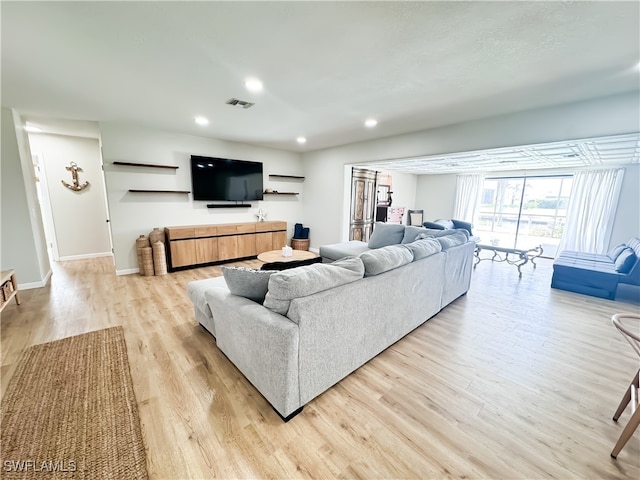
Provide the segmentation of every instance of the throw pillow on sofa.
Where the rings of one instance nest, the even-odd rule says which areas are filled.
[[[263,303],[268,289],[268,285],[270,276],[277,271],[273,270],[258,270],[242,267],[227,267],[223,266],[222,271],[225,281],[230,292],[235,295],[244,297],[259,303]]]
[[[400,244],[403,240],[405,227],[404,225],[396,224],[390,224],[379,222],[375,223],[373,232],[369,240],[368,245],[369,248],[374,249],[384,247],[390,245]]]
[[[285,316],[288,312],[291,300],[306,296],[356,281],[364,277],[364,266],[362,260],[357,257],[346,257],[331,263],[320,263],[291,269],[275,273],[270,277],[267,294],[264,302],[264,306],[277,313]]]
[[[411,226],[406,226],[404,229],[404,235],[401,244],[407,244],[415,241],[418,236],[419,235],[428,233],[428,229],[423,227]]]
[[[616,246],[610,250],[607,254],[607,255],[613,262],[617,261],[618,256],[628,247],[623,243]]]
[[[620,253],[616,259],[615,264],[616,271],[623,274],[626,274],[630,272],[635,263],[637,258],[634,251],[631,248],[627,247]]]
[[[445,230],[446,227],[443,225],[438,223],[427,221],[425,222],[423,222],[423,226],[430,229],[439,230]]]
[[[407,248],[407,245],[393,245],[365,252],[359,255],[364,265],[364,277],[374,276],[399,267],[413,261],[413,252]]]

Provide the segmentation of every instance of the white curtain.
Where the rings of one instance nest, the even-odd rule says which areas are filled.
[[[567,213],[567,219],[564,233],[558,251],[570,250],[593,253],[605,253],[610,240],[624,172],[621,168],[580,171],[574,177]]]
[[[473,223],[480,202],[484,181],[484,174],[468,174],[466,175],[458,175],[457,180],[456,195],[453,218],[459,220],[465,221]]]

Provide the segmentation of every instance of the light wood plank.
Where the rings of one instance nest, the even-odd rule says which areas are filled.
[[[519,281],[514,266],[483,263],[475,269],[470,292],[316,399],[289,423],[283,423],[267,402],[217,348],[213,337],[194,321],[192,306],[186,295],[187,282],[222,274],[220,265],[182,271],[156,277],[116,276],[109,258],[56,263],[50,284],[43,288],[21,291],[21,305],[9,304],[1,315],[0,386],[3,394],[21,355],[28,346],[114,325],[124,325],[133,382],[139,404],[150,478],[442,478],[446,477],[495,478],[606,478],[637,479],[640,475],[640,435],[634,435],[615,461],[608,456],[630,414],[627,410],[616,424],[611,418],[637,366],[638,359],[609,321],[612,314],[623,311],[640,312],[639,289],[623,288],[616,302],[550,289],[551,261],[540,261],[537,270],[525,268]],[[259,268],[260,261],[248,260],[231,264]]]

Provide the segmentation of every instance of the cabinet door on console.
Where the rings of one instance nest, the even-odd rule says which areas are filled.
[[[241,225],[237,225],[238,241],[238,257],[246,257],[253,256],[257,255],[256,249],[255,228],[255,224],[249,224],[245,225],[239,224]]]
[[[218,238],[202,238],[196,240],[196,258],[198,264],[209,263],[218,261],[219,257],[218,250]]]
[[[272,238],[273,234],[272,232],[267,232],[263,233],[256,233],[255,238],[256,246],[256,250],[257,254],[265,252],[276,249],[278,247],[273,247],[273,242]]]
[[[200,264],[209,263],[218,261],[218,241],[216,237],[218,233],[217,226],[211,225],[203,225],[194,227],[196,242],[196,255],[197,263]]]
[[[218,252],[219,260],[225,260],[239,258],[238,251],[238,246],[237,237],[233,236],[223,236],[218,238]]]
[[[170,242],[171,256],[171,264],[173,268],[184,266],[193,265],[197,263],[196,246],[196,240],[192,239],[187,240],[179,240]]]
[[[282,248],[283,246],[287,245],[287,235],[286,231],[278,231],[276,232],[272,232],[272,250],[278,250]]]

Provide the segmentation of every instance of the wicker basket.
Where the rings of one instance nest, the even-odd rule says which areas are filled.
[[[163,275],[167,274],[167,266],[164,243],[157,241],[152,244],[153,258],[154,271],[155,275]]]
[[[153,256],[151,247],[144,247],[140,250],[142,250],[143,264],[143,268],[144,276],[153,276],[154,274]]]
[[[309,250],[310,243],[310,239],[298,239],[292,238],[291,243],[291,245],[292,249],[297,250],[305,250],[305,251]]]
[[[165,236],[164,231],[159,228],[155,227],[149,234],[149,240],[151,245],[152,245],[157,242],[162,242],[164,245],[165,241]]]
[[[150,246],[149,239],[146,235],[140,235],[138,239],[136,239],[136,247],[139,270],[140,275],[144,275],[144,266],[142,252],[142,248]]]

